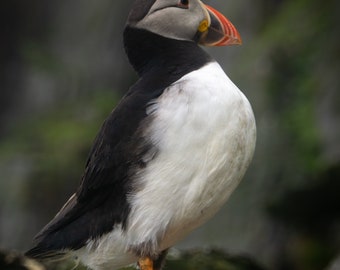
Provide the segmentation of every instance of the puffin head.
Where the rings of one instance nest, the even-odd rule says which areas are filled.
[[[231,22],[222,14],[213,8],[205,4],[199,0],[136,0],[134,3],[127,21],[127,26],[134,28],[146,30],[164,37],[177,40],[193,41],[202,45],[211,46],[219,46],[241,44],[241,38],[238,32]]]

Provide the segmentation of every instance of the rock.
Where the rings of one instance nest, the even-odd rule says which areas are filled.
[[[265,270],[253,260],[255,259],[244,256],[235,256],[228,254],[222,250],[216,249],[212,249],[210,250],[201,250],[180,252],[180,253],[171,256],[171,250],[166,263],[164,270],[207,270],[205,269],[214,270]]]
[[[3,270],[45,270],[45,269],[41,264],[34,260],[28,258],[19,253],[14,251],[0,250],[0,269]]]

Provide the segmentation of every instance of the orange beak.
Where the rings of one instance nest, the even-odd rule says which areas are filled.
[[[209,6],[202,3],[202,7],[206,10],[209,17],[208,20],[208,26],[203,31],[199,29],[201,35],[198,42],[202,45],[211,46],[217,46],[236,45],[243,44],[239,33],[234,26],[225,16],[215,9]]]

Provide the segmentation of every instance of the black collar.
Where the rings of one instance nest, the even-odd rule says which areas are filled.
[[[165,75],[166,73],[169,77],[173,76],[177,79],[186,74],[203,66],[207,63],[212,61],[211,57],[194,42],[191,41],[177,40],[166,38],[148,31],[127,26],[124,31],[124,46],[130,62],[141,78],[148,73]]]

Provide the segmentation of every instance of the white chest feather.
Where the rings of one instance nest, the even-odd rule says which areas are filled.
[[[127,229],[123,232],[119,227],[96,244],[98,251],[97,266],[102,264],[102,269],[106,269],[103,265],[120,266],[137,259],[128,251],[135,247],[148,246],[150,252],[156,254],[174,244],[188,233],[203,223],[216,213],[233,191],[243,176],[251,160],[255,145],[256,130],[254,116],[249,103],[245,97],[224,73],[217,63],[210,63],[204,67],[188,74],[170,86],[158,99],[151,102],[147,109],[147,113],[153,117],[153,122],[147,132],[147,136],[151,136],[152,143],[157,147],[158,153],[136,177],[135,181],[139,183],[140,189],[129,197],[131,212],[129,216]],[[111,256],[110,262],[100,262],[99,257],[104,258],[104,252]],[[85,260],[93,260],[87,256]],[[88,249],[93,244],[89,242]]]
[[[157,157],[149,163],[146,169],[138,178],[143,183],[140,191],[131,197],[132,211],[129,219],[130,241],[134,244],[139,244],[146,240],[155,244],[156,249],[158,245],[163,249],[172,245],[190,231],[200,225],[214,214],[225,202],[244,174],[253,154],[255,143],[255,120],[249,103],[245,97],[224,73],[217,63],[211,63],[203,68],[188,74],[173,84],[160,97],[149,105],[147,112],[155,117],[149,132],[153,142],[160,149]]]

